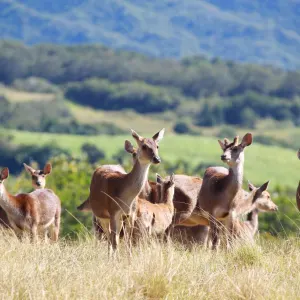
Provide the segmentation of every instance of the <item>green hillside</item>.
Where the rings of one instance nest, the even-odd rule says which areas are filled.
[[[299,1],[276,0],[272,1],[244,0],[212,0],[198,1],[194,0],[182,1],[175,0],[167,1],[141,1],[129,0],[123,1],[115,0],[109,1],[75,0],[77,1],[63,0],[42,1],[34,0],[5,0],[0,2],[0,37],[17,39],[29,44],[44,42],[48,43],[71,44],[94,42],[99,42],[108,46],[136,51],[160,57],[183,57],[197,54],[203,54],[210,57],[216,56],[237,61],[243,61],[277,65],[287,68],[296,68],[300,67],[299,52],[300,47],[299,18]]]
[[[255,143],[255,135],[254,138],[254,144],[246,149],[245,174],[245,178],[259,184],[271,179],[273,188],[277,184],[294,188],[296,187],[300,178],[297,166],[299,162],[295,151],[273,146],[266,146]],[[204,164],[208,166],[218,165],[225,166],[220,159],[221,151],[216,138],[203,137],[181,136],[167,133],[161,145],[160,150],[162,160],[173,163],[177,161],[186,161],[190,166],[191,170],[200,164]],[[125,139],[130,139],[130,131],[128,127],[128,134],[121,136],[82,136],[33,133],[29,132],[7,131],[1,133],[13,136],[13,142],[17,144],[22,144],[33,145],[38,141],[39,145],[47,144],[51,142],[54,142],[64,149],[69,151],[77,157],[81,155],[81,146],[85,143],[91,143],[96,145],[104,151],[107,156],[106,161],[111,161],[112,156],[122,151]]]

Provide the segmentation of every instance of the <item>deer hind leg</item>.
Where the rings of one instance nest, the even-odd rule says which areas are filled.
[[[95,237],[99,240],[103,239],[104,231],[100,222],[95,215],[93,215],[93,219],[92,219],[94,231]]]
[[[110,256],[117,250],[119,242],[119,236],[122,226],[123,221],[121,217],[121,211],[111,216],[110,221],[110,245],[109,252]]]
[[[33,224],[31,226],[30,230],[30,234],[31,242],[35,242],[34,243],[38,241],[38,227],[37,222],[33,222]]]
[[[54,242],[57,242],[59,236],[60,226],[61,211],[60,208],[58,208],[55,214],[54,220],[52,228],[51,240]]]

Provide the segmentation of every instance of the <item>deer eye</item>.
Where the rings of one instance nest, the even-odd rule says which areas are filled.
[[[157,144],[157,149],[159,149],[159,146]]]

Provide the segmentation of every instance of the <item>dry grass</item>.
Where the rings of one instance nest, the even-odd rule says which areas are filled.
[[[20,242],[12,237],[3,236],[0,240],[1,255],[0,260],[1,269],[0,274],[1,285],[0,294],[1,299],[295,299],[300,297],[300,291],[298,287],[300,276],[300,240],[296,239],[264,241],[255,246],[240,246],[229,252],[221,252],[217,253],[195,246],[188,250],[178,244],[160,244],[154,240],[147,244],[142,244],[133,249],[131,258],[124,244],[120,248],[118,259],[109,260],[107,256],[107,242],[98,242],[87,237],[73,242],[61,241],[57,244],[49,245],[43,243],[34,245],[26,241]]]
[[[161,119],[154,115],[145,115],[137,113],[133,111],[128,110],[118,111],[110,111],[96,110],[92,108],[75,104],[68,102],[68,106],[75,118],[81,123],[88,124],[92,124],[102,122],[108,122],[113,123],[117,126],[121,128],[139,128],[140,131],[146,133],[152,133],[159,130],[164,127],[168,130],[172,130],[174,123],[172,122]]]
[[[20,91],[13,89],[5,87],[1,85],[0,88],[0,95],[2,95],[7,99],[12,102],[19,102],[38,101],[49,101],[54,99],[55,95],[54,94],[40,93],[33,93],[24,91]]]

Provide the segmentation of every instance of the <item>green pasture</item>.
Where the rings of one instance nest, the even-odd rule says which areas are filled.
[[[298,184],[300,163],[294,150],[272,146],[266,146],[255,143],[255,135],[254,137],[254,144],[245,149],[245,178],[259,184],[264,182],[270,180],[273,187],[277,184],[288,186],[293,188]],[[175,162],[181,160],[187,162],[193,168],[201,164],[226,166],[220,160],[221,151],[216,138],[197,136],[185,136],[166,133],[164,140],[161,142],[160,153],[163,161]],[[106,154],[108,159],[121,150],[123,147],[125,139],[133,141],[128,128],[128,135],[120,136],[83,136],[52,134],[25,132],[10,130],[0,131],[1,134],[11,135],[15,144],[36,144],[41,145],[49,143],[55,143],[61,147],[70,151],[75,157],[81,155],[81,146],[85,143],[92,143],[103,150]]]

